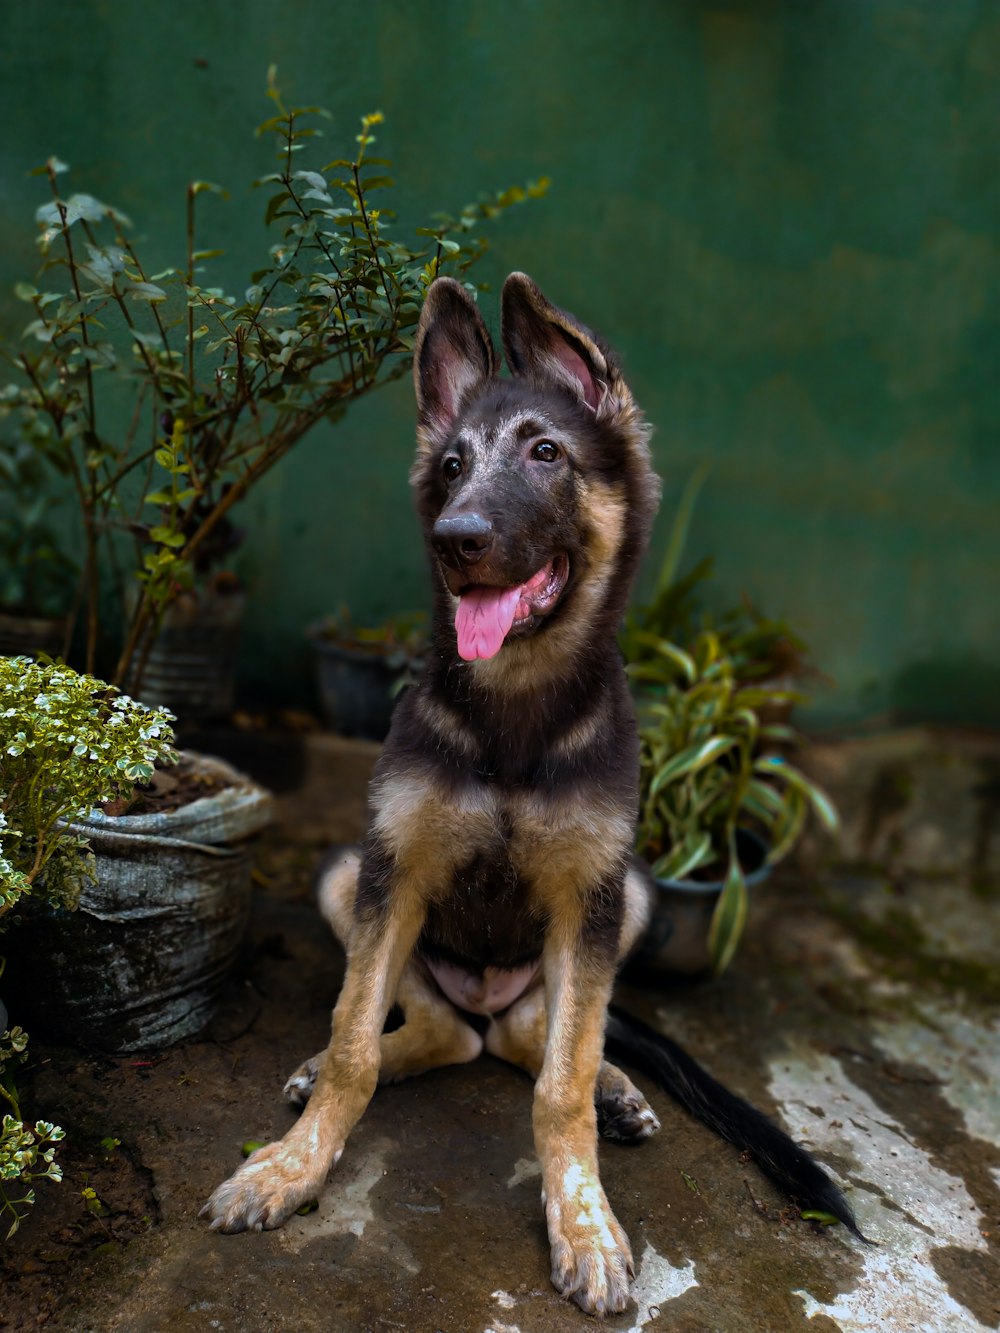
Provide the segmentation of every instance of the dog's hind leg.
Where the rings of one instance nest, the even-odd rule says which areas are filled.
[[[442,1066],[469,1062],[479,1055],[483,1047],[483,1039],[438,992],[436,987],[427,977],[422,964],[411,960],[404,971],[395,998],[395,1005],[402,1009],[404,1021],[400,1027],[381,1036],[379,1083],[397,1082]],[[304,1106],[312,1092],[318,1070],[323,1057],[322,1052],[301,1065],[289,1079],[284,1087],[285,1097],[295,1105]]]

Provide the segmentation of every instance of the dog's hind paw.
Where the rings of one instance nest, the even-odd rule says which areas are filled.
[[[595,1090],[595,1102],[599,1134],[606,1138],[626,1142],[640,1143],[654,1134],[661,1128],[658,1118],[642,1094],[622,1072],[606,1063],[602,1068]]]
[[[284,1086],[283,1092],[286,1099],[292,1104],[300,1108],[305,1106],[312,1094],[322,1057],[322,1052],[301,1064],[289,1078]]]

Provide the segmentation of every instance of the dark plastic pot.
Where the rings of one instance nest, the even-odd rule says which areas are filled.
[[[226,716],[234,710],[236,665],[245,611],[245,595],[239,590],[202,589],[195,593],[183,593],[167,610],[160,629],[148,655],[136,697],[148,705],[168,707],[183,723],[203,721]]]
[[[321,630],[314,627],[306,632],[316,652],[317,681],[322,711],[327,724],[341,735],[382,741],[388,732],[395,700],[392,690],[403,674],[405,668],[378,653],[342,644],[324,636]]]
[[[708,939],[713,914],[723,888],[723,880],[709,881],[657,879],[654,909],[649,925],[635,956],[635,961],[643,970],[692,976],[706,972],[711,966]],[[737,851],[748,889],[762,882],[770,875],[772,867],[767,863],[768,846],[759,836],[749,830],[739,829],[736,835]]]
[[[67,624],[66,620],[12,615],[6,612],[0,612],[0,656],[24,656],[35,657],[43,653],[53,658],[62,656]]]
[[[221,760],[188,754],[198,769],[223,777],[230,786],[167,813],[110,817],[97,810],[71,827],[87,838],[96,857],[97,881],[86,887],[75,912],[29,906],[8,938],[8,1003],[14,997],[18,1022],[67,1042],[114,1053],[161,1048],[198,1032],[208,1022],[240,948],[250,914],[251,862],[247,839],[271,821],[271,796]]]

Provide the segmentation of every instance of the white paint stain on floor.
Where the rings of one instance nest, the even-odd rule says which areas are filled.
[[[829,1152],[853,1163],[848,1191],[862,1231],[879,1244],[867,1248],[840,1233],[861,1259],[862,1270],[854,1286],[826,1304],[805,1290],[798,1291],[808,1316],[824,1315],[835,1321],[844,1333],[883,1333],[887,1330],[932,1330],[936,1333],[993,1333],[953,1298],[933,1266],[932,1253],[938,1247],[955,1246],[978,1252],[988,1248],[979,1230],[988,1226],[960,1178],[952,1177],[932,1163],[928,1154],[908,1139],[904,1130],[863,1091],[852,1084],[839,1062],[803,1047],[771,1065],[771,1092],[782,1107],[786,1129],[821,1159]],[[876,1186],[904,1212],[887,1207],[874,1189],[865,1190],[864,1181]],[[824,1116],[816,1116],[808,1107],[823,1107]],[[926,1038],[921,1063],[926,1063]]]
[[[515,1164],[513,1173],[507,1181],[507,1188],[514,1188],[525,1180],[540,1177],[541,1173],[541,1166],[536,1158],[519,1158]]]
[[[1000,1022],[973,1015],[930,1001],[922,1001],[917,1011],[923,1023],[907,1020],[897,1022],[875,1021],[871,1026],[877,1046],[893,1061],[930,1068],[941,1081],[940,1091],[945,1100],[962,1114],[968,1134],[1000,1147],[1000,1103],[996,1087],[1000,1079]]]
[[[367,1225],[376,1219],[370,1197],[373,1189],[386,1176],[385,1155],[396,1146],[389,1138],[379,1138],[363,1147],[350,1145],[342,1160],[331,1174],[316,1211],[302,1217],[294,1216],[279,1234],[284,1247],[297,1254],[306,1246],[321,1239],[349,1234],[364,1239]],[[420,1270],[408,1247],[380,1221],[374,1244],[400,1268],[412,1274]]]
[[[628,1333],[638,1333],[661,1314],[666,1314],[665,1306],[691,1288],[699,1285],[695,1277],[694,1263],[690,1260],[682,1267],[674,1267],[647,1242],[640,1260],[638,1274],[633,1284],[631,1294],[637,1305],[637,1321],[629,1328]]]
[[[692,1261],[679,1268],[673,1266],[647,1242],[639,1263],[638,1274],[631,1288],[631,1296],[637,1305],[636,1320],[625,1333],[639,1333],[666,1311],[666,1305],[692,1287],[699,1285],[694,1275],[694,1265]],[[517,1325],[504,1322],[493,1321],[485,1328],[483,1333],[522,1333]],[[490,1293],[504,1311],[512,1310],[516,1304],[515,1298],[503,1289]]]

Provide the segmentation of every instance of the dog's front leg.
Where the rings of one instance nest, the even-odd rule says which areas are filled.
[[[597,1160],[594,1088],[601,1063],[605,1017],[614,975],[614,957],[588,927],[586,907],[574,912],[568,911],[551,924],[545,943],[544,961],[548,1030],[544,1062],[535,1089],[533,1116],[536,1147],[541,1165],[554,1286],[588,1313],[603,1315],[624,1310],[628,1301],[628,1283],[633,1271],[630,1244],[609,1206],[600,1181]]]
[[[412,951],[424,919],[424,907],[415,893],[398,893],[358,923],[352,937],[344,982],[333,1016],[331,1040],[318,1071],[315,1087],[302,1116],[283,1138],[256,1151],[236,1173],[216,1189],[200,1214],[211,1219],[211,1228],[229,1232],[280,1227],[300,1205],[318,1196],[330,1169],[339,1160],[348,1135],[364,1111],[376,1087],[379,1070],[379,1037],[403,968]]]

